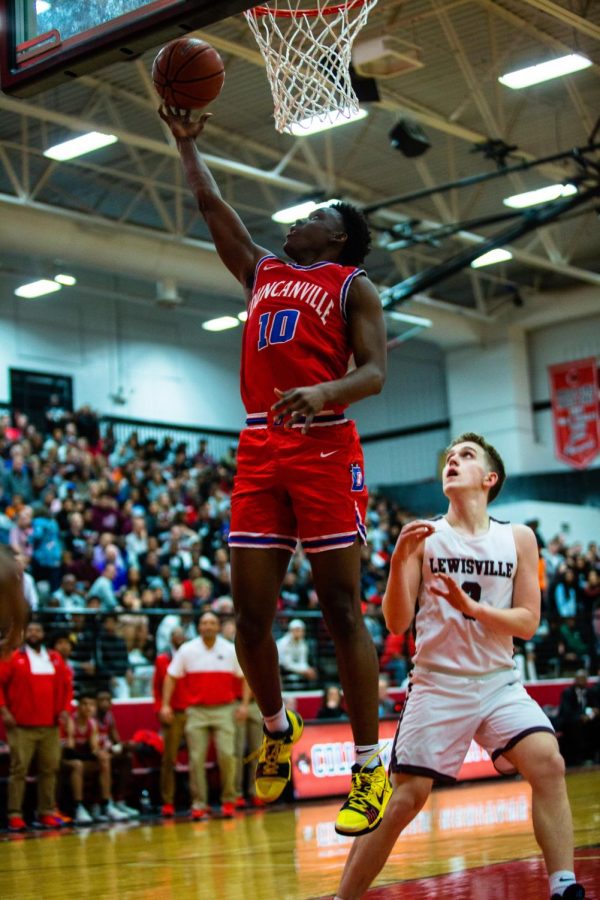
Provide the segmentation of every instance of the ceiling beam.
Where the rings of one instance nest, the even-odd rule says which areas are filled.
[[[49,123],[55,124],[73,131],[83,133],[95,130],[106,131],[108,126],[39,106],[20,100],[16,100],[0,94],[0,109],[22,116]],[[276,173],[250,166],[237,161],[204,153],[203,157],[210,168],[258,181],[263,181],[277,187],[299,193],[310,191],[314,185],[286,177]],[[161,155],[179,159],[179,153],[175,145],[136,134],[127,130],[110,126],[110,131],[115,134],[120,141],[126,145]]]
[[[593,22],[578,15],[550,0],[521,0],[521,2],[542,12],[562,22],[571,28],[580,32],[600,42],[600,26],[595,25]]]

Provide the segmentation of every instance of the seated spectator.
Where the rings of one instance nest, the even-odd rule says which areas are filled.
[[[276,641],[279,658],[279,665],[283,680],[285,686],[300,686],[314,682],[318,676],[317,670],[309,663],[309,645],[305,635],[306,630],[304,622],[299,619],[292,619],[289,623],[287,633]]]
[[[32,557],[32,573],[37,581],[44,580],[48,582],[51,591],[58,590],[61,579],[62,543],[59,528],[54,515],[46,505],[42,504],[36,509],[32,523],[33,532],[32,537],[33,552]]]
[[[366,603],[366,607],[364,611],[364,621],[377,651],[378,655],[382,652],[384,644],[385,627],[383,623],[382,611],[380,603],[374,602],[373,598],[378,599],[374,594],[372,599]]]
[[[96,695],[96,714],[98,730],[98,740],[100,748],[110,755],[111,763],[114,805],[130,819],[139,818],[139,811],[127,805],[126,801],[131,789],[133,763],[131,743],[122,741],[117,726],[112,707],[112,697],[108,691],[99,691]]]
[[[52,593],[52,598],[58,602],[58,606],[63,610],[71,611],[85,609],[85,597],[78,587],[75,575],[67,573],[62,578],[61,586]]]
[[[307,591],[306,586],[300,583],[297,572],[292,569],[288,569],[284,577],[280,592],[280,602],[283,609],[288,610],[304,609],[307,608]]]
[[[543,616],[533,639],[536,669],[539,675],[549,677],[559,677],[565,650],[565,645],[560,633],[560,623],[556,618],[548,619]]]
[[[561,751],[568,765],[577,765],[587,761],[599,761],[600,755],[600,690],[597,685],[588,687],[588,676],[585,669],[578,669],[575,675],[574,683],[562,691],[558,714],[558,725],[561,732]]]
[[[596,601],[593,605],[591,619],[591,628],[588,640],[588,650],[590,657],[590,671],[596,675],[600,675],[600,601]]]
[[[102,574],[106,574],[106,568],[110,563],[114,568],[114,575],[111,575],[112,587],[116,593],[127,584],[127,568],[125,560],[120,550],[114,542],[112,533],[103,533],[100,538],[100,543],[96,546],[93,559],[96,569]]]
[[[559,574],[557,579],[550,588],[551,600],[558,616],[563,619],[576,616],[578,608],[579,592],[576,575],[573,569],[569,568],[564,563],[559,569]]]
[[[405,633],[399,635],[390,633],[386,636],[380,660],[380,668],[382,672],[388,674],[393,684],[401,685],[406,678],[415,647],[412,633],[409,628]]]
[[[156,653],[159,654],[170,652],[171,643],[170,636],[174,628],[182,628],[185,636],[185,640],[190,640],[196,637],[197,632],[194,623],[193,608],[191,603],[185,600],[180,603],[178,612],[169,613],[161,620],[156,632],[155,639]]]
[[[380,674],[378,684],[378,698],[379,696],[378,713],[380,718],[388,716],[392,716],[397,714],[397,704],[388,694],[390,684],[389,679],[386,675]]]
[[[35,580],[30,572],[26,570],[27,561],[25,557],[17,552],[12,547],[8,547],[8,552],[12,553],[22,573],[22,580],[23,592],[28,609],[34,613],[39,607],[39,596],[37,586]]]
[[[570,617],[561,622],[559,629],[560,636],[564,646],[564,652],[561,663],[561,674],[587,665],[589,661],[587,654],[587,645],[577,625],[575,617]]]
[[[337,685],[331,684],[324,689],[321,705],[317,713],[316,719],[347,719],[348,715],[343,705],[343,701],[341,688]]]
[[[109,611],[114,609],[119,605],[117,597],[113,587],[113,582],[116,575],[116,569],[113,563],[108,563],[101,575],[99,575],[90,587],[89,597],[98,597],[102,611]]]
[[[133,644],[128,653],[128,663],[132,674],[129,684],[129,697],[147,697],[151,695],[151,687],[154,670],[154,641],[150,642],[146,616],[138,617],[133,636]]]
[[[124,640],[118,633],[118,617],[113,614],[103,615],[102,624],[96,639],[96,676],[98,688],[110,691],[113,696],[121,698],[129,696],[129,684],[132,675],[128,657],[127,647]]]
[[[33,553],[33,529],[32,525],[33,515],[33,509],[29,506],[22,506],[17,513],[15,522],[10,532],[9,541],[10,545],[15,551],[25,562],[25,567],[28,568],[31,564]]]
[[[148,549],[148,533],[147,531],[145,517],[141,515],[134,515],[132,521],[132,529],[125,539],[125,545],[129,566],[139,570],[140,566],[140,557],[146,553]]]
[[[98,573],[93,564],[93,549],[94,551],[93,538],[88,538],[83,554],[72,557],[68,553],[68,558],[66,564],[66,571],[74,575],[78,584],[85,590],[89,590],[98,577]]]
[[[33,500],[33,490],[30,475],[25,461],[23,449],[22,445],[16,444],[11,448],[10,455],[10,462],[3,475],[3,488],[7,498],[12,501],[15,496],[20,496],[27,505]]]
[[[582,584],[581,591],[582,613],[582,622],[589,623],[595,602],[600,599],[600,572],[592,567],[588,573]]]
[[[97,722],[95,718],[96,702],[93,696],[82,694],[76,710],[69,718],[63,743],[63,766],[69,771],[71,788],[75,807],[73,820],[76,825],[88,825],[93,822],[124,821],[129,817],[116,807],[111,795],[111,765],[109,753],[100,746]],[[92,774],[97,775],[100,794],[100,803],[93,803],[90,813],[84,804],[84,792],[86,776]]]

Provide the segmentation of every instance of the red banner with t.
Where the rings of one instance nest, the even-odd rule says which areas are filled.
[[[586,468],[600,451],[600,415],[597,360],[593,357],[548,367],[549,369],[555,449],[557,458],[576,468]]]

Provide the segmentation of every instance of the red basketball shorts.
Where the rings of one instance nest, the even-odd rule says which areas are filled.
[[[252,424],[242,432],[237,454],[238,466],[232,498],[229,543],[230,547],[275,548],[294,550],[299,538],[306,553],[313,553],[352,546],[358,534],[362,540],[366,540],[365,518],[368,494],[364,481],[363,453],[354,423],[341,416],[322,416],[317,416],[308,434],[302,434],[300,426],[287,429],[281,426]]]

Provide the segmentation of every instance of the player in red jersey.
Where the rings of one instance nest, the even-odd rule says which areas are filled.
[[[311,559],[313,578],[325,620],[335,645],[339,672],[356,745],[351,791],[336,820],[336,831],[356,836],[379,826],[391,790],[378,753],[378,667],[376,651],[364,625],[360,604],[360,539],[365,537],[364,517],[367,499],[361,447],[353,423],[344,417],[347,405],[382,390],[386,369],[386,339],[380,298],[361,266],[369,248],[370,234],[363,215],[347,202],[319,209],[290,228],[283,250],[293,262],[287,263],[255,244],[236,212],[225,202],[195,144],[208,116],[192,121],[189,114],[161,108],[160,114],[175,138],[186,177],[224,264],[243,285],[248,306],[241,362],[241,393],[248,417],[239,444],[230,533],[232,588],[237,620],[236,648],[239,660],[265,720],[263,743],[259,753],[256,781],[257,795],[269,803],[279,798],[291,776],[291,746],[299,739],[303,726],[300,716],[284,708],[278,674],[278,655],[271,631],[280,588],[298,538]]]

